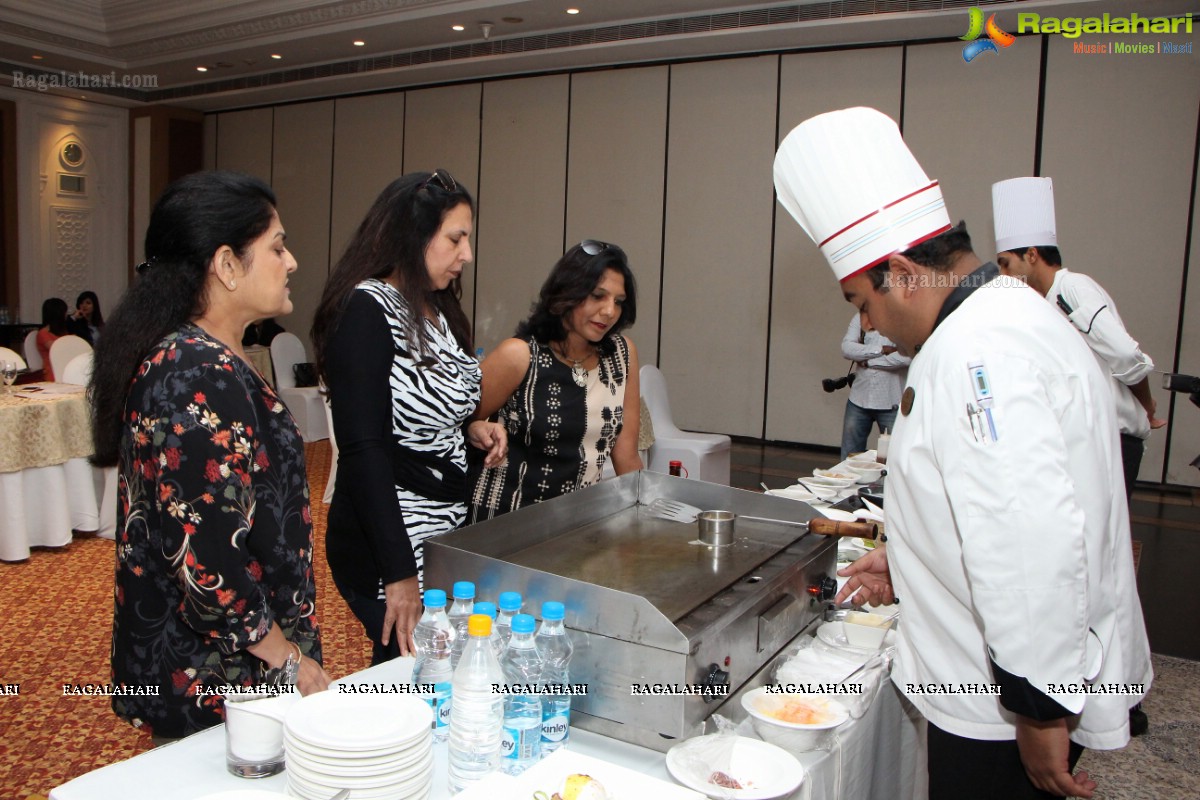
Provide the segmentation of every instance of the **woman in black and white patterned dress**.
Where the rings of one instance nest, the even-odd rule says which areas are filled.
[[[514,337],[499,344],[483,363],[483,398],[476,416],[497,414],[508,430],[509,456],[501,465],[472,464],[469,522],[473,523],[590,486],[598,481],[608,460],[618,475],[643,468],[637,449],[640,414],[637,350],[621,332],[636,321],[636,284],[623,250],[615,245],[587,239],[567,251],[550,272],[529,318],[519,324]]]
[[[373,663],[414,652],[412,632],[421,614],[420,579],[425,538],[460,527],[466,516],[466,440],[485,452],[488,464],[501,462],[507,450],[503,427],[482,420],[465,424],[479,404],[481,372],[472,352],[470,325],[460,305],[460,275],[472,257],[469,239],[473,223],[472,197],[444,170],[402,176],[387,187],[375,201],[326,283],[312,331],[319,372],[328,388],[339,458],[335,489],[328,516],[326,552],[336,586],[374,643]]]

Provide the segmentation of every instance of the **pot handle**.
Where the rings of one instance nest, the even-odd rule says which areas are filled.
[[[879,539],[880,532],[878,524],[873,522],[836,520],[823,517],[816,517],[808,523],[810,533],[842,537],[856,537],[871,540]]]

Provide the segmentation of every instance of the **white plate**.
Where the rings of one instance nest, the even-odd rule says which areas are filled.
[[[196,800],[279,800],[284,796],[279,793],[261,790],[245,789],[238,789],[234,790],[228,790],[205,795]]]
[[[812,478],[803,478],[802,480],[810,486],[824,486],[839,489],[843,489],[855,485],[858,479],[857,474],[849,473],[847,477],[841,478],[831,477],[828,473],[832,472],[831,470],[815,469]]]
[[[666,757],[666,765],[672,776],[688,787],[713,796],[738,800],[766,800],[791,793],[802,784],[805,775],[803,767],[795,757],[781,748],[759,740],[745,737],[736,737],[727,774],[747,787],[742,789],[725,789],[707,781],[711,773],[705,765],[708,774],[700,774],[689,766],[697,752],[704,754],[705,750],[714,746],[713,739],[722,735],[714,734],[691,739],[676,745],[669,750]]]
[[[423,759],[382,772],[368,773],[348,773],[326,769],[320,765],[314,765],[291,761],[287,761],[287,769],[309,783],[316,785],[335,786],[341,788],[353,788],[358,787],[369,789],[388,786],[410,781],[414,776],[428,772],[432,769],[433,755],[431,751]]]
[[[504,797],[529,798],[536,791],[544,791],[549,796],[562,790],[567,776],[578,773],[590,776],[604,786],[610,800],[703,800],[703,795],[670,783],[641,774],[633,770],[565,749],[560,749],[516,777]]]
[[[802,487],[798,485],[797,486],[778,489],[766,490],[766,494],[774,496],[802,502],[811,502],[817,499],[817,495],[810,492]]]
[[[863,648],[851,646],[845,635],[842,622],[837,621],[823,623],[817,630],[817,637],[827,645],[858,654],[868,654],[877,651],[873,648]],[[896,635],[894,630],[889,630],[885,635],[880,649],[894,646]]]
[[[385,749],[404,749],[399,745],[416,739],[422,734],[431,735],[432,711],[425,701],[413,695],[346,694],[331,692],[319,692],[302,698],[288,711],[285,720],[285,732],[293,739],[322,748],[327,748],[343,752]]]

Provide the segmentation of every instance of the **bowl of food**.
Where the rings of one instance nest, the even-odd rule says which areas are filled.
[[[891,627],[895,617],[856,611],[848,611],[842,620],[844,633],[849,644],[854,647],[872,649],[879,649]]]
[[[762,739],[792,752],[806,752],[819,748],[833,731],[848,719],[849,713],[845,706],[835,700],[823,695],[779,692],[776,686],[768,685],[742,695],[742,705],[751,716],[754,729]]]
[[[857,475],[857,482],[861,484],[868,484],[879,480],[883,473],[886,465],[873,461],[857,460],[851,459],[845,463],[844,469]]]
[[[827,470],[814,470],[814,477],[800,478],[800,481],[815,491],[819,488],[827,488],[837,490],[842,490],[854,485],[859,477],[853,473],[832,472],[835,476],[817,474]]]

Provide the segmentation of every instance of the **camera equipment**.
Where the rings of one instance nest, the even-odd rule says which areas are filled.
[[[852,385],[856,376],[855,372],[851,372],[846,375],[835,379],[831,378],[822,379],[822,388],[827,393],[832,393],[848,386]]]

